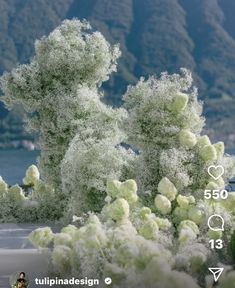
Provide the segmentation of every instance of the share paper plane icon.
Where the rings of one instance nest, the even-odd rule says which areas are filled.
[[[225,268],[208,268],[208,269],[213,275],[215,283],[216,282],[217,282],[222,273],[224,269]]]

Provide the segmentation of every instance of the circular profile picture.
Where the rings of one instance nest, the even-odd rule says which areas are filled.
[[[28,288],[29,286],[29,282],[26,276],[26,273],[24,272],[18,272],[14,273],[10,278],[10,287],[13,288]]]

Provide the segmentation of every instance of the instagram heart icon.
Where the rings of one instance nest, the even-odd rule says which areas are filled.
[[[216,165],[212,165],[208,167],[208,173],[214,180],[218,180],[224,173],[224,167],[220,165],[214,166]]]

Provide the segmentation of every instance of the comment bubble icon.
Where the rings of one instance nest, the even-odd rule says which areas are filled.
[[[211,215],[208,219],[207,224],[210,230],[215,231],[224,231],[224,220],[221,215],[217,214],[215,214]]]

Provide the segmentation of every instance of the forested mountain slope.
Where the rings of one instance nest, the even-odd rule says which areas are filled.
[[[235,134],[233,130],[235,104],[235,2],[230,0],[105,0],[0,0],[0,72],[11,69],[18,63],[26,63],[34,53],[33,43],[36,39],[48,33],[60,23],[62,19],[77,17],[81,19],[85,18],[89,20],[94,28],[102,32],[111,43],[120,43],[122,54],[119,64],[118,72],[105,84],[106,101],[114,105],[121,105],[121,97],[129,83],[135,83],[140,76],[147,76],[151,74],[158,74],[162,71],[177,72],[181,66],[193,70],[195,82],[199,89],[200,98],[205,101],[205,113],[208,118],[208,128],[216,128],[216,137],[227,139],[231,146],[235,141]],[[1,125],[0,130],[0,141],[26,137],[22,132],[21,125],[16,114],[22,114],[19,110],[13,114],[8,114],[1,105],[0,110]]]

